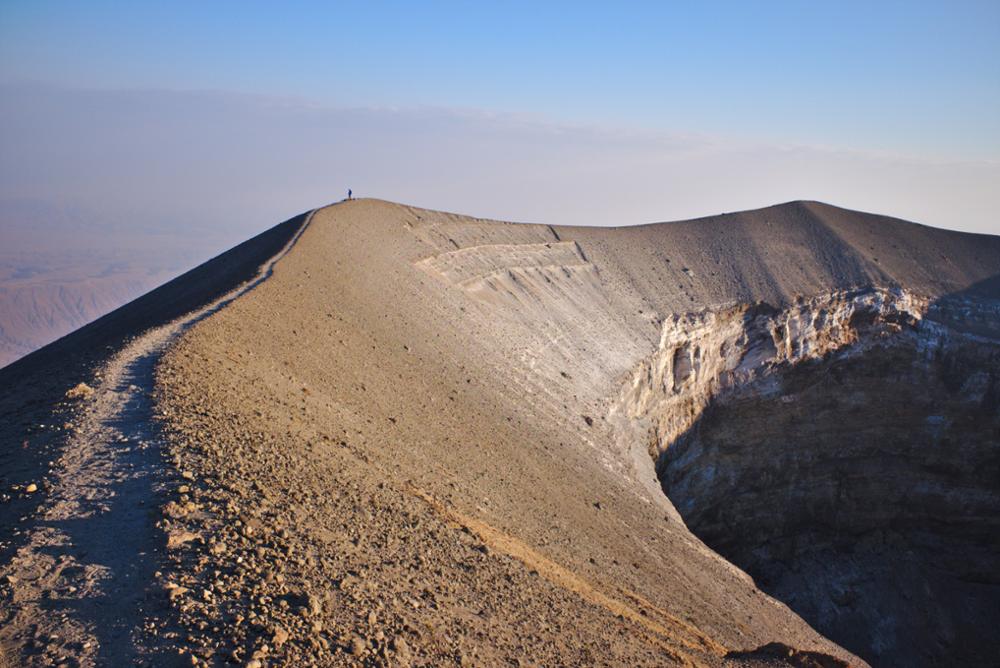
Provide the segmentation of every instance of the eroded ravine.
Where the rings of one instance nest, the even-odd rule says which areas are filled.
[[[709,545],[752,575],[764,590],[789,604],[820,632],[878,665],[979,664],[989,656],[988,630],[998,619],[997,577],[1000,444],[1000,344],[988,335],[998,323],[996,303],[965,299],[927,300],[898,289],[871,288],[828,294],[780,309],[764,304],[742,305],[674,316],[664,323],[660,346],[631,376],[611,414],[623,426],[621,438],[645,441],[665,491],[692,530]]]

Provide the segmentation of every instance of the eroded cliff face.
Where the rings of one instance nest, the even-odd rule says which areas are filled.
[[[870,289],[834,293],[809,300],[779,310],[765,303],[741,304],[672,316],[664,322],[658,350],[635,370],[612,414],[649,427],[649,454],[656,459],[697,422],[708,405],[731,391],[770,377],[770,388],[757,385],[757,390],[772,394],[781,388],[773,382],[783,367],[821,358],[834,351],[858,354],[890,336],[914,329],[927,309],[927,300],[916,298],[900,290]]]
[[[674,316],[664,323],[659,349],[636,369],[611,414],[620,418],[644,435],[664,489],[690,528],[713,548],[752,575],[760,587],[790,605],[819,631],[877,665],[985,665],[996,658],[997,640],[992,632],[1000,621],[1000,385],[1000,345],[994,337],[1000,318],[996,302],[954,298],[933,302],[896,289],[873,288],[829,294],[779,309],[759,303]]]

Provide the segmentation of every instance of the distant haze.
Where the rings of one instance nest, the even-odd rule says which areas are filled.
[[[556,224],[625,225],[686,218],[811,198],[951,229],[1000,233],[1000,162],[989,160],[948,160],[801,145],[783,145],[700,135],[675,135],[596,126],[562,124],[542,119],[446,109],[341,109],[300,100],[215,92],[75,90],[43,85],[7,85],[0,88],[0,227],[6,249],[52,245],[141,247],[150,241],[166,256],[215,253],[299,211],[343,197],[350,186],[355,193],[482,216]],[[77,224],[67,226],[67,211]]]
[[[333,3],[299,0],[282,3],[135,3],[8,0],[0,7],[0,242],[20,248],[27,235],[54,246],[146,247],[175,258],[184,248],[202,258],[300,211],[342,197],[350,186],[359,194],[482,216],[563,224],[622,225],[701,216],[812,198],[955,230],[1000,232],[1000,4],[984,0],[808,3],[785,0],[767,3],[536,3],[519,0],[501,3]],[[69,216],[82,237],[48,229]]]
[[[375,197],[477,216],[552,224],[627,225],[690,218],[808,198],[966,232],[1000,233],[1000,6],[996,2],[828,3],[476,3],[192,3],[28,2],[0,2],[0,283],[9,298],[0,299],[0,347],[24,351],[292,215],[346,196]],[[19,325],[6,319],[16,307]]]
[[[959,230],[998,233],[1000,164],[983,160],[947,161],[806,146],[782,145],[558,123],[540,119],[445,109],[340,109],[305,101],[216,92],[78,90],[42,85],[0,86],[0,332],[0,366],[62,335],[227,248],[299,212],[344,197],[349,187],[359,196],[370,196],[485,217],[569,225],[627,225],[685,218],[763,206],[794,199],[814,199]]]

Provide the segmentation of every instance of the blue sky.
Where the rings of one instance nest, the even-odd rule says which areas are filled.
[[[0,13],[0,234],[29,208],[37,222],[48,208],[87,210],[86,220],[149,218],[148,224],[228,245],[288,214],[334,199],[344,190],[481,215],[554,223],[627,224],[705,215],[794,199],[817,199],[956,229],[1000,233],[1000,2],[752,2],[600,3],[57,2],[4,0]]]
[[[5,2],[1,13],[0,74],[7,81],[35,80],[77,86],[228,90],[300,97],[343,106],[443,106],[539,115],[556,119],[854,147],[996,158],[1000,152],[1000,2],[979,2],[547,3],[213,2],[209,3]]]

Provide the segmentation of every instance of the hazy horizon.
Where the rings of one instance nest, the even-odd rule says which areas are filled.
[[[638,225],[763,207],[792,200],[814,200],[959,231],[1000,234],[1000,5],[972,1],[948,4],[802,6],[791,2],[751,8],[735,3],[698,7],[503,4],[498,6],[291,3],[278,8],[254,5],[3,3],[0,21],[0,275],[40,281],[71,266],[78,279],[129,272],[137,284],[177,274],[304,210],[341,199],[346,192],[481,217],[561,225]]]
[[[116,229],[130,238],[140,232],[208,235],[209,243],[230,244],[299,212],[343,197],[349,187],[357,194],[486,217],[564,225],[629,225],[678,220],[766,206],[795,199],[811,199],[960,231],[995,233],[1000,163],[987,160],[957,160],[832,147],[740,141],[701,134],[673,134],[642,129],[560,123],[544,118],[438,108],[338,108],[304,100],[212,91],[76,89],[36,83],[0,85],[0,121],[5,151],[0,163],[0,211],[6,233],[18,228],[24,208],[84,211],[96,230]],[[34,229],[41,222],[37,213],[27,222]]]
[[[734,3],[696,7],[505,4],[464,8],[449,3],[360,5],[301,2],[282,6],[117,5],[10,2],[0,8],[0,230],[8,251],[42,247],[68,252],[109,241],[126,249],[156,248],[182,264],[214,254],[302,210],[354,193],[479,216],[550,224],[627,225],[684,219],[808,198],[964,232],[1000,233],[1000,76],[1000,8],[990,3],[803,6],[789,2],[753,9]]]

